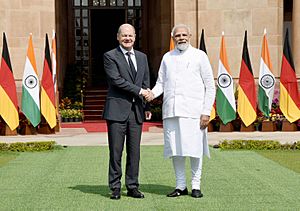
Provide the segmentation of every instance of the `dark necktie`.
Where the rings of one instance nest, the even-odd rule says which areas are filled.
[[[132,53],[128,52],[125,54],[128,56],[128,60],[129,66],[131,70],[134,80],[136,76],[136,74],[137,74],[133,63],[131,59],[131,54]]]

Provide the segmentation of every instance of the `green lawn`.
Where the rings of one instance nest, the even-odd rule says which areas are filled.
[[[204,197],[200,199],[195,199],[189,196],[185,196],[177,198],[168,198],[164,196],[174,188],[175,180],[171,161],[163,159],[163,146],[142,146],[140,177],[141,190],[145,193],[145,199],[135,199],[127,197],[124,187],[121,200],[115,201],[109,199],[109,191],[107,187],[108,153],[108,147],[70,147],[66,149],[49,152],[19,153],[17,157],[0,168],[0,210],[107,210],[230,210],[295,210],[300,208],[300,173],[265,157],[268,153],[262,155],[252,151],[224,151],[213,149],[211,151],[212,159],[205,159],[203,170],[202,187]],[[296,157],[299,161],[299,152]],[[188,185],[191,180],[188,176]]]
[[[293,170],[294,171],[298,173],[300,173],[300,150],[290,151],[292,150],[286,151],[288,150],[280,150],[276,151],[268,150],[264,150],[262,151],[258,151],[257,153],[278,163],[281,165]]]
[[[0,167],[2,167],[3,166],[11,160],[15,159],[18,155],[17,153],[9,152],[1,152],[0,150]]]

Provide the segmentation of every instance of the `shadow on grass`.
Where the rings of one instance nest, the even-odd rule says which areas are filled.
[[[108,197],[110,193],[109,188],[108,190],[108,186],[102,185],[75,185],[77,186],[69,187],[68,187],[69,189],[81,191],[81,192],[91,194],[97,194],[101,195],[105,197]]]
[[[140,188],[142,192],[153,194],[160,195],[165,195],[169,193],[174,190],[174,187],[164,185],[156,184],[140,184]]]
[[[91,194],[98,194],[105,197],[109,197],[110,196],[110,192],[107,185],[76,185],[76,186],[70,187],[68,187],[69,189],[81,191],[81,192]],[[156,184],[140,184],[140,190],[145,193],[155,194],[160,195],[165,195],[170,192],[174,189],[174,187]],[[126,195],[126,189],[127,188],[123,187],[122,195]]]

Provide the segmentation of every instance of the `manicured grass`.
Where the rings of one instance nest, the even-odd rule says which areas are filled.
[[[10,161],[16,158],[18,154],[19,153],[7,152],[1,152],[0,150],[0,167],[4,166],[6,164]]]
[[[280,164],[281,165],[286,167],[298,173],[300,173],[300,150],[280,150],[276,151],[268,150],[264,150],[260,151],[257,151],[257,153]]]
[[[203,198],[195,199],[190,196],[185,196],[177,198],[166,198],[166,194],[174,189],[175,181],[171,160],[166,160],[162,157],[163,153],[163,146],[143,146],[141,151],[140,186],[145,195],[145,199],[135,199],[127,197],[125,188],[122,189],[122,198],[118,201],[109,200],[109,191],[107,187],[108,147],[70,147],[66,149],[48,152],[30,153],[20,153],[17,158],[0,168],[0,210],[6,210],[294,210],[300,207],[300,174],[287,168],[252,151],[224,151],[213,149],[211,151],[212,158],[204,160],[202,183]],[[190,191],[190,173],[187,168],[188,173],[187,182]]]

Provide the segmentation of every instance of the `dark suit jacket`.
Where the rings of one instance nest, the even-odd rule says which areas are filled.
[[[114,49],[105,53],[104,56],[104,69],[106,73],[108,82],[108,93],[105,105],[104,111],[103,118],[107,120],[120,121],[125,121],[128,117],[131,110],[132,104],[134,99],[134,104],[138,123],[142,123],[144,119],[144,112],[145,102],[143,101],[143,97],[139,95],[140,89],[143,88],[145,89],[150,87],[149,70],[147,56],[143,53],[134,49],[137,65],[137,75],[134,81],[132,73],[124,55],[119,47]]]

